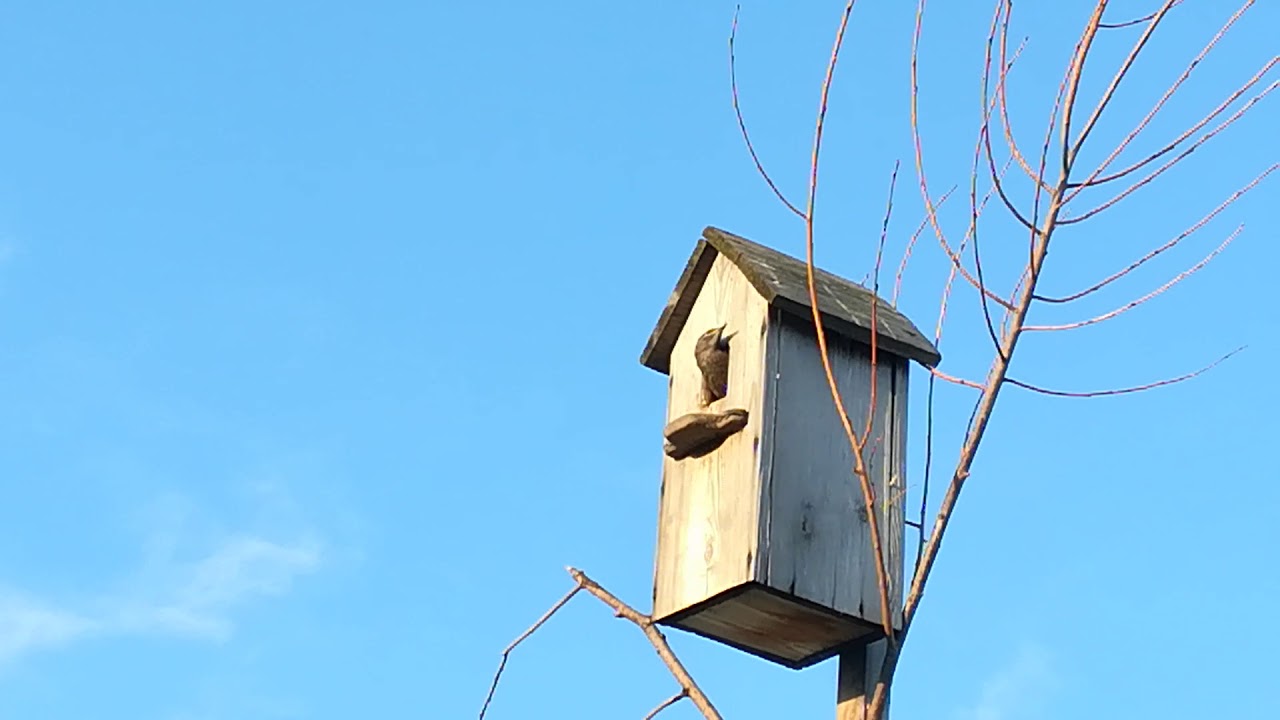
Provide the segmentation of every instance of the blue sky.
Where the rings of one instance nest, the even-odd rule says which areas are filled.
[[[800,223],[776,203],[749,163],[730,107],[725,44],[733,3],[695,3],[111,3],[0,3],[0,529],[0,718],[234,719],[475,716],[502,647],[570,586],[563,567],[572,563],[645,610],[650,592],[665,378],[638,365],[637,357],[702,227],[713,223],[794,254],[802,252]],[[1276,185],[1272,178],[1175,251],[1073,310],[1033,316],[1044,321],[1098,314],[1144,293],[1202,257],[1242,221],[1247,230],[1218,260],[1156,302],[1097,326],[1027,341],[1015,375],[1072,390],[1141,383],[1191,370],[1242,344],[1249,349],[1196,381],[1138,396],[1074,402],[1010,391],[1002,399],[912,636],[894,699],[894,716],[970,720],[1146,717],[1275,718],[1280,477],[1270,448],[1279,426]],[[909,4],[864,0],[857,8],[831,109],[818,238],[820,264],[856,280],[868,270],[893,161],[904,161],[890,248],[894,259],[921,215],[905,125]],[[514,654],[491,718],[641,717],[675,688],[641,635],[584,596]],[[1109,273],[1180,231],[1277,159],[1272,100],[1127,205],[1063,234],[1050,257],[1045,289],[1066,293]],[[764,160],[792,199],[802,199],[815,98],[841,4],[758,2],[743,6],[738,49],[743,107]],[[926,24],[922,108],[930,181],[937,192],[965,180],[977,121],[978,77],[987,13],[936,2]],[[728,718],[828,717],[833,708],[834,663],[796,673],[675,632],[672,643]],[[1146,151],[1193,122],[1274,55],[1280,7],[1259,2],[1136,146]],[[1084,8],[1068,2],[1020,5],[1016,36],[1032,36],[1012,84],[1011,113],[1025,144],[1034,145]],[[1093,161],[1154,101],[1233,8],[1200,0],[1177,9],[1098,132]],[[960,292],[942,346],[945,371],[978,377],[991,353],[973,294]],[[926,235],[907,274],[902,309],[931,329],[946,264]],[[938,458],[950,464],[970,405],[966,390],[938,391]],[[995,215],[982,240],[994,275],[1016,264],[1026,241]],[[1085,92],[1096,98],[1136,31],[1107,36]],[[922,467],[923,376],[913,376],[912,489]],[[949,202],[944,218],[953,232],[965,222],[963,202]],[[1143,13],[1154,3],[1114,2],[1116,19]],[[663,717],[696,717],[686,705]]]

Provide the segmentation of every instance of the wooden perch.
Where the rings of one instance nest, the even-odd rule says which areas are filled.
[[[721,412],[688,413],[670,422],[664,429],[664,452],[676,461],[690,456],[701,457],[715,450],[729,437],[745,427],[748,420],[748,411],[744,409],[731,409]]]

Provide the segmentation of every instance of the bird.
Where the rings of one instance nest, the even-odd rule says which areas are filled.
[[[725,325],[704,332],[697,340],[694,349],[695,361],[703,377],[703,404],[706,405],[725,396],[727,392],[729,357],[729,340],[735,333],[724,334]]]

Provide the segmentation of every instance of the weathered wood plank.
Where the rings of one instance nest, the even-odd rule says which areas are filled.
[[[770,415],[772,461],[768,466],[768,510],[767,585],[851,615],[879,623],[880,608],[862,492],[853,471],[854,459],[830,396],[812,328],[785,315],[782,319],[773,391],[778,399]],[[875,483],[887,564],[896,586],[891,598],[900,593],[901,532],[900,512],[901,494],[890,492],[890,482],[902,482],[899,423],[894,421],[899,360],[882,354],[877,372],[877,394],[872,435],[864,455]],[[870,399],[869,349],[850,340],[828,335],[832,368],[854,427],[860,434],[865,425]]]
[[[801,604],[754,584],[742,592],[736,593],[678,621],[678,626],[709,636],[794,667],[804,666],[818,658],[829,656],[833,648],[867,635],[871,630],[861,623],[837,614]]]

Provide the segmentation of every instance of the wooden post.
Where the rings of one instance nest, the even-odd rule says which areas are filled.
[[[877,677],[884,660],[887,643],[883,640],[840,654],[838,675],[836,720],[867,720],[866,709],[874,692]],[[888,704],[886,702],[885,717],[880,720],[887,720]]]

